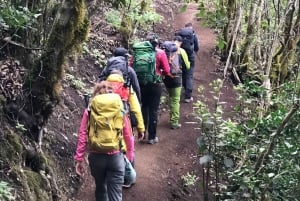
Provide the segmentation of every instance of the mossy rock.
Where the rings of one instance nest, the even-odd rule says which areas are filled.
[[[20,144],[20,139],[18,135],[11,130],[9,129],[4,129],[3,131],[4,135],[3,138],[0,139],[0,145],[2,150],[0,153],[1,162],[0,167],[5,166],[9,164],[16,164],[20,162],[20,158],[22,154],[23,150],[23,147],[21,143]]]

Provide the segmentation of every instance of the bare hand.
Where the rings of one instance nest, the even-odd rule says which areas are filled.
[[[138,132],[138,141],[139,141],[143,140],[145,135],[144,136],[144,132]]]
[[[83,176],[84,172],[83,161],[76,161],[75,164],[75,168],[76,174],[80,175],[78,176]]]

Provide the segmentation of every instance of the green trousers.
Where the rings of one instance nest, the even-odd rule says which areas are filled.
[[[167,89],[169,94],[169,98],[170,116],[170,121],[171,125],[177,125],[179,120],[180,112],[180,104],[181,88],[183,87],[179,87],[175,88],[169,88]]]

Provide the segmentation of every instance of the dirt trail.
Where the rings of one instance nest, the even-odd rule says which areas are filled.
[[[180,177],[189,173],[197,175],[201,175],[198,160],[199,156],[197,154],[196,140],[199,135],[198,131],[194,129],[197,125],[187,123],[193,121],[192,112],[193,104],[181,103],[181,118],[182,128],[177,130],[171,130],[168,121],[169,117],[168,112],[163,112],[160,117],[159,121],[158,130],[159,143],[154,145],[143,144],[136,142],[136,160],[137,182],[132,188],[123,190],[123,201],[170,201],[181,200],[192,201],[196,200],[198,201],[202,200],[201,185],[200,177],[195,187],[183,187]],[[174,27],[178,29],[184,26],[185,23],[192,22],[200,41],[200,49],[196,61],[194,85],[194,100],[197,99],[197,88],[200,84],[207,87],[210,82],[218,77],[215,72],[216,62],[211,55],[215,45],[215,35],[211,29],[200,26],[200,22],[193,17],[197,11],[197,5],[190,5],[186,12],[180,14],[175,17]],[[78,194],[77,201],[94,201],[94,188],[93,179],[87,175]],[[233,98],[231,90],[228,94],[229,99]],[[232,109],[228,107],[227,110]]]

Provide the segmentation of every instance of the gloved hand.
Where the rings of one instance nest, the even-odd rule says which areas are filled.
[[[145,133],[143,132],[138,132],[138,141],[140,141],[144,139]]]

